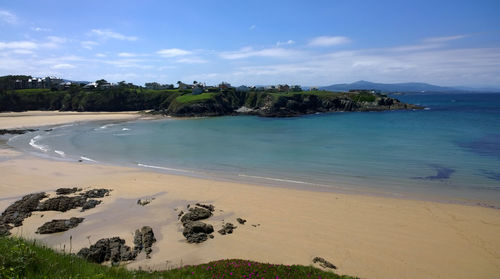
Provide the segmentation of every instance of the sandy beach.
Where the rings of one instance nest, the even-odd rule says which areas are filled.
[[[322,192],[224,182],[158,173],[140,169],[76,162],[64,162],[42,159],[10,149],[0,149],[0,211],[27,193],[45,191],[54,197],[56,189],[62,187],[107,188],[114,190],[96,208],[83,212],[78,209],[63,212],[35,212],[19,227],[13,229],[12,234],[39,239],[56,249],[69,250],[69,240],[72,235],[72,253],[102,238],[119,236],[132,246],[134,230],[148,224],[152,227],[158,241],[154,244],[151,259],[140,258],[129,264],[128,268],[161,269],[227,258],[240,258],[272,263],[309,265],[315,256],[324,257],[336,265],[338,273],[367,278],[496,278],[500,272],[500,210],[484,207],[360,195]],[[214,216],[207,220],[217,232],[225,221],[238,225],[233,234],[222,236],[215,232],[215,238],[200,244],[188,244],[182,234],[182,226],[177,218],[179,211],[196,202],[209,203],[215,206]],[[131,119],[138,117],[133,113],[62,113],[28,112],[22,113],[0,114],[0,129],[61,124],[76,121]],[[33,232],[48,220],[83,216],[85,221],[77,227],[68,231],[51,235],[38,235]],[[137,205],[138,198],[154,198],[147,206]],[[247,219],[246,225],[236,224],[237,217]]]

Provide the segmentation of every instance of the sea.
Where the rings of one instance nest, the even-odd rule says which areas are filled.
[[[394,96],[402,101],[423,106],[423,110],[371,112],[348,112],[326,113],[289,118],[268,118],[253,116],[231,116],[182,119],[170,118],[124,122],[89,122],[50,127],[10,138],[7,144],[32,154],[57,160],[78,161],[82,163],[119,165],[166,173],[278,187],[286,187],[310,190],[399,197],[481,205],[500,208],[500,94],[409,94]]]

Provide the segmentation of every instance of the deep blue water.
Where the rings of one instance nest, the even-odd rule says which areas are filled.
[[[19,136],[10,141],[11,145],[39,154],[73,160],[82,157],[100,162],[134,166],[189,175],[214,176],[219,178],[298,187],[330,187],[330,189],[454,200],[485,201],[500,205],[500,94],[443,94],[439,95],[412,95],[396,96],[400,100],[425,106],[427,110],[411,111],[362,112],[319,114],[293,118],[264,118],[249,116],[236,116],[189,119],[169,119],[150,121],[140,121],[107,125],[100,123],[89,123],[57,128],[51,131]]]

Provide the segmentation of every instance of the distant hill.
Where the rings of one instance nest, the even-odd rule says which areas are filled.
[[[409,93],[418,92],[425,92],[448,93],[455,93],[478,92],[485,92],[486,90],[477,89],[469,88],[449,87],[445,87],[424,83],[413,82],[407,83],[395,83],[393,84],[377,83],[366,81],[361,80],[353,83],[347,84],[336,84],[328,86],[321,87],[319,88],[323,90],[336,91],[348,91],[354,89],[379,90],[383,92],[405,92]],[[487,90],[490,92],[495,92],[495,90]]]

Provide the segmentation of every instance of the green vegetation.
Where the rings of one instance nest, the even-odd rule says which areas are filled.
[[[243,260],[221,260],[195,266],[189,266],[163,271],[150,272],[144,271],[129,271],[122,267],[108,267],[88,262],[73,255],[57,253],[51,249],[38,245],[31,241],[26,241],[18,238],[0,237],[0,278],[122,278],[183,278],[187,279],[208,278],[326,278],[353,278],[348,276],[341,276],[315,268],[311,266],[288,265],[275,265]]]
[[[206,100],[211,99],[215,96],[216,93],[204,93],[197,95],[187,94],[176,97],[176,99],[175,100],[180,103],[188,103],[202,101]]]

